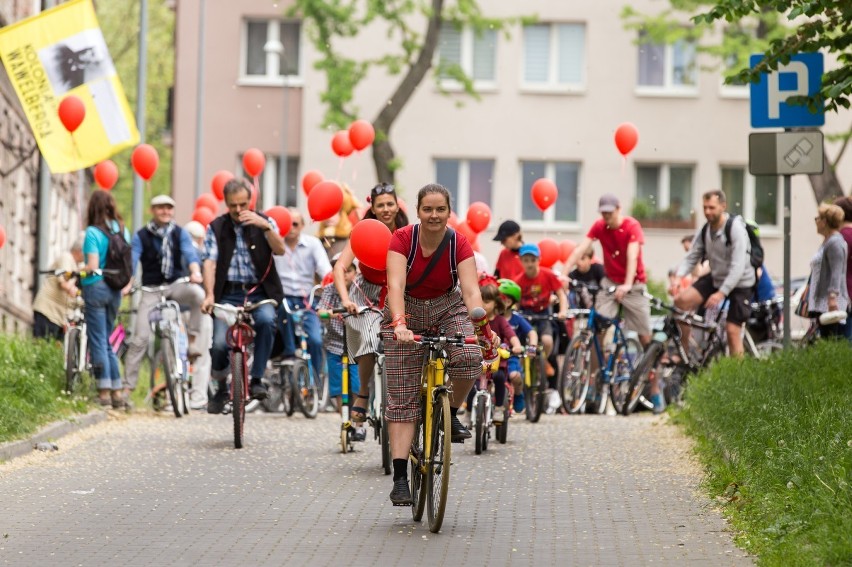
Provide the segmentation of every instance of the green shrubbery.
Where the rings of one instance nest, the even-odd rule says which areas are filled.
[[[768,360],[722,360],[689,383],[687,407],[676,416],[698,441],[698,450],[709,472],[707,483],[710,493],[720,501],[738,533],[738,543],[757,556],[763,565],[852,565],[852,397],[852,349],[840,342],[823,342],[810,349],[784,352]]]
[[[73,414],[87,411],[86,384],[81,387],[82,394],[70,396],[63,392],[65,385],[62,346],[52,341],[35,340],[9,335],[0,335],[0,442],[20,438],[32,433],[47,422]]]

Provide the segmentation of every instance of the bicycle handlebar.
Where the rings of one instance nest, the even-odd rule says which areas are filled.
[[[168,289],[171,285],[178,284],[190,283],[190,276],[186,276],[177,279],[170,283],[166,283],[159,286],[145,286],[143,285],[135,286],[130,290],[133,292],[140,290],[145,293],[155,293],[164,291]]]
[[[451,345],[458,346],[479,344],[478,338],[474,336],[470,337],[466,337],[460,334],[451,337],[444,335],[432,335],[414,334],[414,342],[418,344],[435,345]]]
[[[59,270],[39,270],[37,273],[47,275],[52,275],[56,277],[63,277],[67,280],[77,277],[78,278],[83,278],[93,276],[101,276],[105,274],[114,274],[119,272],[115,269],[97,269],[95,270],[81,270],[77,271]]]
[[[297,308],[291,308],[287,300],[282,301],[282,305],[286,313],[291,314],[295,311],[308,311],[313,310],[313,305],[314,301],[315,293],[319,288],[320,290],[322,286],[318,285],[312,288],[310,293],[307,298],[305,307]]]
[[[322,319],[330,319],[334,315],[339,314],[343,314],[348,313],[346,309],[342,307],[338,307],[340,308],[335,308],[329,311],[325,309],[323,313],[318,313],[318,316]]]

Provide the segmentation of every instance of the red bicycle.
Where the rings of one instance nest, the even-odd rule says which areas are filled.
[[[231,375],[230,394],[231,410],[234,420],[234,439],[235,449],[243,448],[243,442],[245,415],[245,406],[250,397],[248,373],[248,349],[254,340],[255,334],[251,312],[266,304],[277,309],[278,302],[272,299],[265,299],[256,303],[246,303],[241,306],[214,303],[214,316],[227,323],[228,327],[226,341],[230,351],[230,361]]]

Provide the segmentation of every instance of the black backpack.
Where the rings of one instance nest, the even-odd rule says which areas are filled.
[[[108,242],[103,278],[110,288],[118,290],[122,289],[130,282],[133,272],[131,263],[132,261],[131,247],[124,238],[124,228],[119,222],[119,232],[113,232],[105,227],[95,227],[100,230],[107,236]]]
[[[750,244],[749,249],[749,256],[752,267],[756,269],[762,266],[764,262],[764,250],[759,237],[759,229],[756,224],[744,221]],[[729,215],[724,228],[726,240],[726,246],[730,246],[731,242],[731,227],[736,217],[741,215]],[[706,241],[706,237],[709,223],[705,223],[701,230],[701,237],[702,243]]]

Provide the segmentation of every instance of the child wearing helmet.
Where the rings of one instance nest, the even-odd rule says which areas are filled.
[[[505,317],[521,343],[527,345],[530,349],[534,353],[538,345],[538,334],[526,318],[513,310],[514,306],[520,302],[521,290],[517,283],[509,279],[499,279],[498,283],[502,308],[501,314]],[[517,413],[524,411],[525,405],[520,359],[514,354],[507,360],[507,369],[508,377],[512,384],[515,391],[513,410]]]

